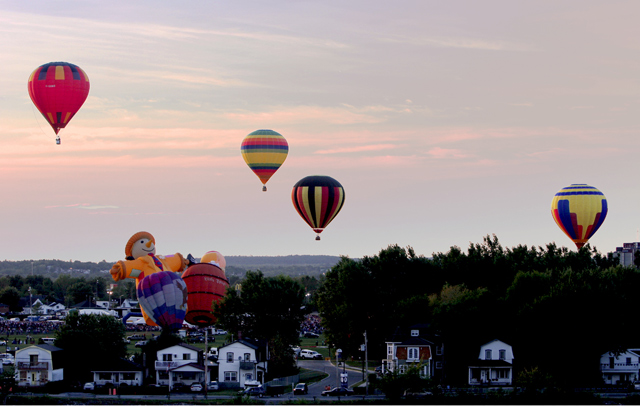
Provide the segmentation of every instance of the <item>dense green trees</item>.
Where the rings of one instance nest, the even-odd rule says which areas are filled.
[[[121,321],[111,316],[103,315],[80,315],[76,312],[72,312],[67,317],[56,337],[54,345],[65,350],[65,380],[72,382],[81,382],[92,381],[90,370],[102,364],[111,362],[113,359],[122,358],[126,355],[126,345],[124,341],[125,327]]]
[[[226,296],[220,303],[214,305],[214,313],[218,320],[217,325],[222,327],[237,337],[239,331],[244,338],[264,339],[268,341],[271,355],[269,373],[275,376],[283,376],[291,373],[294,366],[291,346],[297,345],[299,341],[298,331],[304,316],[303,302],[305,292],[301,284],[286,276],[266,277],[259,271],[255,272],[249,271],[242,283],[241,291],[237,291],[231,286]]]
[[[599,381],[599,359],[603,353],[637,346],[633,332],[635,313],[640,298],[634,293],[640,281],[640,271],[634,268],[621,268],[611,256],[604,257],[588,245],[576,252],[550,244],[545,247],[529,247],[520,245],[511,249],[502,247],[495,236],[487,236],[481,244],[471,244],[466,253],[456,246],[445,253],[435,253],[431,259],[415,255],[411,248],[403,249],[393,244],[374,257],[366,257],[361,261],[344,258],[326,274],[325,282],[319,289],[317,301],[329,341],[353,356],[362,339],[362,332],[368,330],[370,357],[382,359],[385,355],[383,346],[398,326],[407,327],[413,324],[430,324],[434,334],[439,334],[445,343],[447,380],[451,384],[465,384],[468,364],[477,357],[480,345],[496,338],[513,345],[517,369],[538,370],[553,377],[561,384],[585,385]]]

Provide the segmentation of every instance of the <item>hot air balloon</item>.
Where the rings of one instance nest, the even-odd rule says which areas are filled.
[[[181,328],[185,318],[187,307],[187,287],[185,281],[176,273],[168,271],[164,271],[151,274],[145,277],[138,283],[137,290],[137,294],[140,306],[150,320],[163,328],[175,330]]]
[[[201,263],[191,265],[183,274],[182,277],[186,284],[188,292],[188,309],[185,320],[189,323],[202,327],[213,325],[217,320],[213,313],[212,306],[214,302],[219,302],[225,295],[229,283],[225,275],[224,270],[213,262]]]
[[[257,175],[263,184],[263,191],[267,191],[266,183],[285,161],[288,154],[288,144],[285,138],[280,134],[274,131],[267,129],[262,129],[253,132],[246,136],[241,145],[241,150],[243,158],[252,171]]]
[[[600,227],[604,221],[608,211],[607,201],[603,193],[594,187],[583,184],[573,184],[560,190],[555,196],[552,201],[551,209],[552,215],[556,223],[564,232],[576,245],[578,249],[585,245]]]
[[[203,255],[200,261],[202,263],[211,263],[217,266],[223,270],[221,271],[225,271],[226,265],[226,260],[222,254],[216,251],[209,251]]]
[[[29,79],[28,84],[29,94],[34,104],[49,123],[57,135],[61,128],[65,128],[68,123],[84,103],[89,93],[90,85],[88,77],[84,71],[76,65],[65,62],[52,62],[43,65],[34,70]],[[60,145],[60,136],[55,141]]]
[[[345,193],[341,184],[336,180],[328,176],[315,175],[303,178],[294,185],[291,196],[294,207],[300,215],[318,235],[316,236],[316,240],[320,240],[320,234],[335,217],[341,209],[344,203],[345,197]]]

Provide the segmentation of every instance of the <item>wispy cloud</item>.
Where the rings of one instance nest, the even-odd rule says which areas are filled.
[[[489,40],[479,38],[463,37],[429,36],[417,37],[395,36],[381,39],[384,42],[409,44],[417,46],[427,46],[445,48],[453,48],[498,51],[524,51],[529,50],[529,47],[519,44],[512,43],[507,41]]]
[[[45,206],[45,209],[60,208],[75,208],[87,210],[111,209],[118,209],[120,206],[102,205],[92,205],[88,203],[74,203],[76,204],[60,205],[55,205]]]
[[[399,148],[399,146],[391,144],[379,144],[375,145],[369,145],[349,147],[337,148],[332,149],[320,150],[316,151],[315,154],[331,154],[352,153],[373,151],[388,150],[392,149]]]
[[[426,153],[431,156],[438,159],[446,159],[453,158],[458,159],[471,157],[472,155],[465,153],[458,149],[448,149],[437,147],[431,149]]]

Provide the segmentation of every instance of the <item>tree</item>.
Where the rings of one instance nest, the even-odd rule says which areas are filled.
[[[243,280],[241,293],[230,287],[224,299],[214,305],[214,314],[218,320],[217,324],[228,330],[232,334],[237,333],[245,337],[268,340],[270,352],[270,362],[269,373],[273,376],[281,376],[291,373],[295,367],[292,346],[299,344],[299,329],[305,313],[302,308],[304,297],[304,287],[290,277],[284,276],[266,277],[259,271],[255,272],[249,271]]]
[[[123,358],[126,354],[126,345],[124,341],[125,333],[125,327],[123,323],[114,317],[106,315],[80,315],[76,312],[71,312],[67,317],[64,324],[57,333],[54,345],[65,350],[66,365],[65,370],[65,380],[72,382],[81,382],[92,380],[90,370],[103,363],[107,363],[116,358]],[[90,358],[91,362],[87,362]]]
[[[23,310],[19,305],[20,296],[20,292],[14,286],[10,286],[5,288],[0,291],[0,302],[9,306],[9,310],[13,312],[17,312]]]

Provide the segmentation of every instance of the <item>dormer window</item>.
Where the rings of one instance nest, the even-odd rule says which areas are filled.
[[[419,360],[419,348],[417,347],[409,347],[408,349],[408,353],[407,360],[410,361],[415,361]]]
[[[485,360],[492,360],[492,350],[490,349],[486,349],[485,352]]]
[[[419,330],[411,330],[411,336],[414,337],[418,337],[419,335]]]

